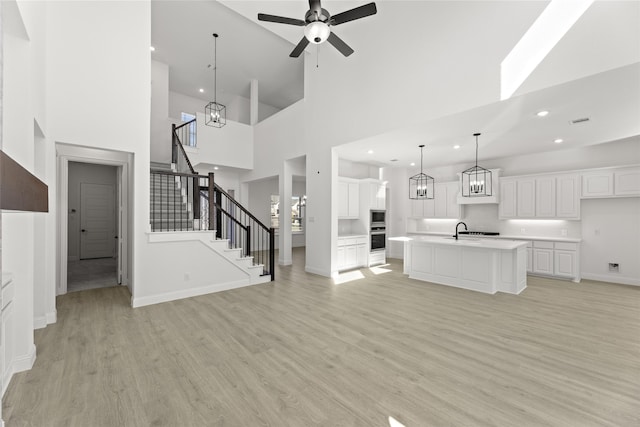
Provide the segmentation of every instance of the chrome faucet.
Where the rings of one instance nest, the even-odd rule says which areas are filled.
[[[460,224],[464,225],[465,230],[468,230],[467,226],[464,222],[460,222],[456,224],[455,236],[454,234],[454,236],[457,241],[458,239],[458,228]]]

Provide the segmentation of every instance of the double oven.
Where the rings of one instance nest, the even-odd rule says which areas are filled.
[[[384,251],[386,247],[386,211],[382,210],[370,210],[370,252]]]

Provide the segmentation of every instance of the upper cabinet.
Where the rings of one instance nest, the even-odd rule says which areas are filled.
[[[579,202],[579,174],[563,174],[561,175],[549,175],[502,178],[500,185],[501,200],[499,208],[499,219],[523,218],[532,219],[551,219],[555,218],[570,219],[580,219]]]
[[[455,181],[456,182],[436,183],[434,186],[434,199],[410,200],[410,205],[411,217],[416,218],[459,219],[461,216],[461,207],[458,203],[459,182]]]
[[[640,166],[628,167],[587,171],[582,173],[582,185],[581,198],[633,197],[640,196]]]
[[[338,219],[357,219],[359,216],[359,211],[360,203],[359,205],[360,194],[359,185],[357,181],[348,180],[341,178],[338,183]]]
[[[369,191],[370,209],[384,210],[386,206],[386,187],[384,184],[376,183],[368,183],[363,185],[369,186]]]

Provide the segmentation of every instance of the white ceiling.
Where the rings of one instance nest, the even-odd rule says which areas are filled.
[[[473,160],[475,152],[474,132],[480,132],[480,160],[608,142],[640,134],[640,1],[607,1],[595,2],[547,56],[511,99],[452,115],[429,120],[337,147],[341,158],[378,165],[407,167],[410,162],[419,162],[419,144],[426,144],[425,166],[467,162]],[[221,85],[229,92],[248,93],[248,79],[265,70],[265,75],[260,84],[261,101],[281,108],[302,97],[302,58],[292,59],[287,56],[303,35],[301,27],[256,21],[259,12],[302,19],[309,6],[306,0],[272,1],[222,0],[233,11],[209,2],[154,2],[152,40],[160,45],[153,58],[162,58],[162,49],[167,49],[166,61],[175,75],[170,82],[173,91],[191,90],[198,78],[207,78],[206,72],[186,72],[192,66],[203,68],[210,62],[211,32],[219,31],[219,67],[235,71],[230,74],[219,74]],[[406,56],[406,67],[416,63],[416,55],[423,50],[426,42],[447,49],[447,35],[458,34],[457,28],[470,28],[470,10],[481,14],[505,12],[504,18],[496,17],[510,33],[499,43],[489,45],[480,53],[456,43],[455,57],[462,58],[500,55],[518,39],[546,6],[547,1],[494,2],[477,0],[463,1],[417,1],[379,0],[377,15],[333,28],[355,51],[354,55],[343,59],[347,66],[359,68],[363,74],[386,58],[394,58],[394,69],[403,70],[402,58]],[[365,2],[323,1],[322,6],[333,14],[364,4]],[[442,63],[426,58],[429,69],[456,70],[456,63]],[[496,74],[494,80],[499,81],[499,71],[480,62],[475,72]],[[184,33],[169,29],[177,22],[190,22]],[[569,125],[569,119],[591,117],[587,124]],[[552,112],[543,120],[534,115],[542,108]],[[309,46],[307,60],[315,60],[315,47]],[[488,33],[496,31],[494,26],[477,26]],[[223,51],[226,33],[232,40]],[[266,86],[273,90],[267,95],[275,99],[267,102]],[[561,145],[552,143],[555,138],[565,139]],[[430,26],[418,31],[429,17]],[[460,78],[460,72],[452,73],[450,79]],[[461,145],[460,150],[452,150],[455,144]],[[430,99],[431,104],[445,100]],[[188,41],[196,36],[201,42]],[[371,55],[372,43],[377,51]],[[294,86],[300,88],[298,92],[290,90]],[[390,80],[402,78],[393,74]],[[210,24],[221,25],[219,30]]]
[[[151,58],[169,65],[169,90],[207,101],[213,100],[213,71],[207,66],[214,63],[214,48],[213,33],[218,33],[217,54],[218,73],[217,77],[218,97],[219,102],[228,105],[235,96],[249,97],[251,78],[259,81],[259,96],[260,102],[282,109],[303,98],[303,61],[290,59],[287,54],[292,48],[290,43],[229,9],[219,2],[211,0],[203,1],[162,1],[151,2],[152,26],[151,41],[155,49]],[[204,94],[198,91],[204,87]]]

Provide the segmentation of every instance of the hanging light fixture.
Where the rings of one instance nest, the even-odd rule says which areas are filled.
[[[419,145],[421,152],[421,160],[420,173],[409,178],[409,199],[434,199],[434,178],[423,173],[423,151],[424,145]]]
[[[222,126],[226,125],[226,108],[224,105],[217,103],[217,42],[218,34],[214,33],[213,35],[214,39],[214,89],[214,101],[209,103],[205,107],[205,124],[209,126],[221,128]]]
[[[474,135],[476,139],[476,149],[475,166],[472,167],[462,172],[462,197],[477,197],[492,196],[492,172],[479,166],[478,165],[478,138],[481,134],[476,132]]]

